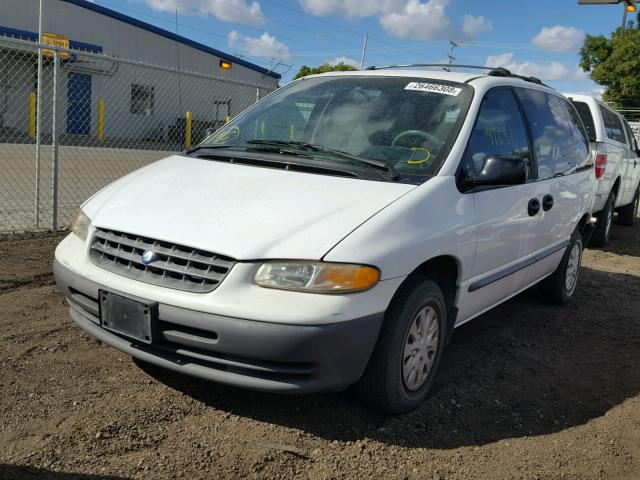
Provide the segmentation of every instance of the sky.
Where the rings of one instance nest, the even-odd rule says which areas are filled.
[[[356,66],[360,64],[365,33],[369,35],[364,66],[406,63],[439,63],[447,61],[452,39],[457,45],[453,52],[456,63],[507,67],[515,73],[537,76],[560,91],[597,93],[603,90],[578,68],[579,52],[585,34],[608,34],[621,24],[622,5],[579,5],[577,0],[510,1],[506,0],[94,0],[95,3],[171,31],[175,31],[177,10],[179,34],[282,73],[282,84],[288,83],[303,64],[311,66],[342,61]]]

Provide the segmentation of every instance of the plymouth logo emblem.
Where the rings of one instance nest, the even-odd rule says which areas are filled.
[[[154,251],[150,250],[145,250],[141,256],[141,260],[143,264],[147,265],[153,262],[156,258],[156,254]]]

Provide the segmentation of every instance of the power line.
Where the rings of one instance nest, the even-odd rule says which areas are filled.
[[[174,24],[174,22],[157,16],[150,15],[144,12],[139,11],[118,6],[117,9],[136,14],[143,17],[152,19],[169,24]],[[208,36],[216,37],[228,40],[228,36],[217,34],[208,30],[196,27],[192,25],[181,23],[181,28],[188,30],[197,31]],[[282,51],[263,46],[261,46],[261,49],[272,52],[275,54],[282,54]],[[303,58],[310,58],[303,55],[290,53],[291,56]],[[248,42],[244,37],[239,39],[242,42],[248,45]],[[107,3],[102,0],[99,1],[103,4]],[[257,57],[261,57],[261,55],[251,55]],[[333,51],[329,53],[333,55]]]
[[[310,44],[289,36],[278,34],[279,38],[302,45],[324,51],[328,53],[332,56],[342,56],[342,51],[337,52],[317,45]],[[359,48],[359,45],[351,44],[345,42],[311,30],[289,23],[267,17],[263,17],[268,20],[286,25],[296,29],[331,39],[333,41]],[[225,35],[216,34],[204,29],[182,23],[183,28],[202,32],[207,34],[227,39]],[[182,11],[202,15],[202,11],[186,8],[170,1],[165,1],[166,4],[182,10]],[[166,22],[166,20],[138,11],[118,6],[114,8],[132,12],[136,14]],[[253,13],[246,9],[220,0],[216,0],[220,3],[240,11],[247,13]],[[264,33],[264,29],[255,27],[248,25],[244,25],[245,28]],[[265,47],[260,47],[265,50],[269,50],[281,55],[283,52]],[[243,42],[247,45],[250,44],[243,38]],[[99,0],[99,3],[107,3],[103,0]],[[300,54],[296,56],[302,57]]]

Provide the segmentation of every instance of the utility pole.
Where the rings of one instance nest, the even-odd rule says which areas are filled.
[[[40,164],[41,130],[42,98],[42,78],[43,62],[41,45],[43,41],[43,0],[39,0],[38,23],[38,44],[37,74],[36,111],[36,140],[35,163],[35,228],[39,229],[40,205]]]
[[[624,8],[622,21],[621,28],[621,34],[623,35],[626,29],[627,13],[636,13],[637,11],[636,0],[578,0],[578,5],[591,5],[614,4],[618,4],[622,3]]]
[[[368,40],[368,34],[365,33],[361,59],[360,68],[360,70],[364,70],[364,65],[366,52]]]
[[[628,6],[627,4],[623,4],[623,14],[621,28],[621,35],[624,35],[626,27],[627,20]]]
[[[453,55],[454,49],[459,46],[458,45],[458,44],[451,40],[449,41],[450,45],[450,49],[448,55],[449,60],[448,64],[451,65],[455,62],[455,58]],[[446,71],[450,71],[450,68],[446,67],[444,67],[445,72]]]

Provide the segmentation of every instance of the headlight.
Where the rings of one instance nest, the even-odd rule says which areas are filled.
[[[376,267],[348,264],[313,262],[281,261],[266,262],[259,268],[254,278],[256,284],[264,287],[288,290],[302,291],[316,293],[348,293],[366,290],[374,286],[380,280],[380,272]]]
[[[89,228],[91,224],[91,221],[87,215],[80,209],[75,213],[72,219],[71,224],[71,231],[84,241],[87,237]]]

